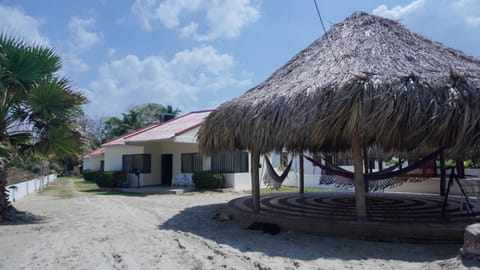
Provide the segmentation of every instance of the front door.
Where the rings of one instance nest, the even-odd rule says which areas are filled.
[[[172,182],[173,172],[173,155],[171,154],[162,154],[161,157],[161,181],[162,185],[166,185],[170,186]]]

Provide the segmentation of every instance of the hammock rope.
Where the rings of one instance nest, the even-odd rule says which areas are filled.
[[[277,188],[279,188],[288,175],[290,171],[293,161],[293,157],[290,161],[285,169],[281,175],[278,175],[275,170],[273,166],[267,156],[265,156],[266,164],[266,170],[268,173],[268,177],[265,173],[263,180],[266,185],[270,187]]]
[[[431,166],[437,156],[443,149],[440,149],[417,162],[404,168],[392,171],[397,165],[391,167],[385,170],[379,172],[368,174],[364,174],[364,179],[368,184],[368,191],[376,191],[383,190],[386,188],[399,186],[407,182],[420,182],[436,175],[435,166]],[[354,187],[354,172],[347,171],[332,164],[328,164],[324,159],[324,164],[308,156],[303,156],[314,165],[320,167],[326,174],[320,176],[319,184],[335,185],[336,187],[345,188],[349,188]]]

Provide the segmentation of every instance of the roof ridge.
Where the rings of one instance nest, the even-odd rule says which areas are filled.
[[[206,110],[193,111],[189,112],[178,117],[177,117],[165,122],[158,122],[154,123],[142,128],[135,130],[123,135],[119,136],[108,141],[103,144],[102,145],[108,144],[120,139],[126,140],[132,137],[136,136],[153,129],[164,125],[173,123],[186,117],[190,115],[202,113],[211,112],[214,110],[212,109],[204,109]],[[175,135],[180,134],[181,134],[194,128],[198,126],[199,125],[195,125],[195,127],[190,127],[188,128],[175,133]]]

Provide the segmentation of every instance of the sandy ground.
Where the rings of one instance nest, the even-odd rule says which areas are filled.
[[[15,203],[17,209],[29,212],[41,218],[39,221],[20,224],[0,224],[0,269],[471,269],[480,269],[480,264],[458,258],[459,245],[422,245],[374,242],[316,236],[295,232],[282,232],[276,235],[246,229],[234,221],[219,222],[211,218],[217,211],[225,207],[225,203],[234,198],[246,194],[214,193],[187,195],[155,195],[143,196],[101,195],[93,193],[75,192],[75,196],[68,198],[56,196],[54,191],[29,196]]]

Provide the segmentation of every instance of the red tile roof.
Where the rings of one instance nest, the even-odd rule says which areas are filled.
[[[173,138],[200,126],[206,117],[210,114],[211,110],[201,111],[191,112],[166,122],[154,124],[114,139],[102,145],[102,146],[121,145],[130,142],[137,142],[156,141],[172,139]]]
[[[83,158],[90,158],[90,157],[103,155],[105,152],[105,148],[101,147],[101,148],[96,149],[89,153],[83,156]]]

